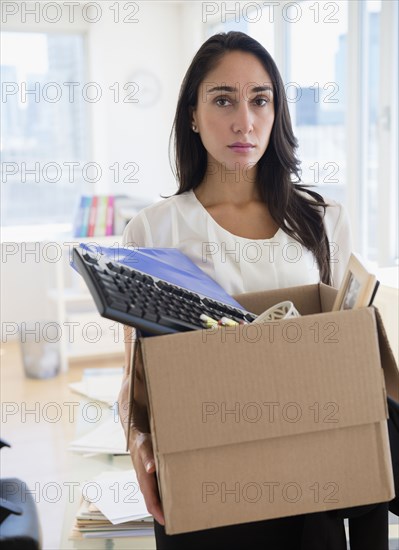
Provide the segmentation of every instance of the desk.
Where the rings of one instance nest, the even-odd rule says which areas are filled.
[[[78,487],[72,488],[71,485],[65,485],[65,496],[64,500],[66,504],[60,547],[64,550],[74,549],[91,550],[103,549],[110,550],[155,550],[156,546],[154,536],[101,539],[69,540],[76,513],[80,503],[80,492]],[[67,479],[69,483],[76,482],[82,483],[92,479],[102,472],[106,471],[127,469],[132,466],[131,460],[130,456],[95,455],[90,457],[87,457],[70,451],[68,462],[68,475]],[[88,431],[87,426],[77,424],[78,436],[82,435],[82,431]],[[108,408],[106,405],[98,403],[104,410]]]

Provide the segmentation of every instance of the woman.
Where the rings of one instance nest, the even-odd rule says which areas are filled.
[[[195,56],[182,83],[174,124],[176,171],[179,188],[176,194],[141,211],[127,226],[124,235],[124,243],[152,247],[176,247],[188,256],[231,294],[322,282],[336,286],[340,284],[351,250],[348,219],[341,206],[333,201],[325,202],[321,196],[299,184],[299,163],[295,155],[297,143],[293,133],[282,80],[274,61],[262,46],[244,33],[231,32],[214,35],[203,44]],[[141,367],[137,364],[134,425],[130,446],[132,459],[149,512],[154,515],[157,548],[242,548],[245,544],[250,547],[287,550],[300,548],[305,522],[302,516],[232,526],[172,536],[165,535],[163,526],[164,520],[157,489]],[[122,412],[127,408],[127,382],[124,382],[119,399]],[[346,548],[342,519],[335,534]],[[131,345],[126,343],[126,366],[130,365]],[[131,340],[129,327],[125,327],[127,343]]]

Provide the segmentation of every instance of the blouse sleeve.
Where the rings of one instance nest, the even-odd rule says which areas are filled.
[[[127,224],[123,233],[122,241],[124,246],[153,247],[153,241],[152,236],[151,229],[144,211],[141,211]]]
[[[330,260],[332,280],[332,286],[336,288],[340,288],[352,249],[352,239],[349,218],[345,209],[341,204],[336,203],[332,209],[338,213],[334,216],[335,220],[326,220],[326,228],[330,246]]]

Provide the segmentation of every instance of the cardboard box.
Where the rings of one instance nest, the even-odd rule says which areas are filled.
[[[386,501],[394,497],[392,469],[387,428],[386,387],[391,397],[398,398],[398,372],[377,310],[370,308],[330,312],[336,293],[334,289],[321,284],[279,290],[244,294],[235,297],[245,308],[258,314],[277,302],[288,299],[293,301],[302,317],[275,323],[211,329],[140,339],[139,346],[142,355],[150,409],[150,420],[158,479],[168,535],[215,527]]]

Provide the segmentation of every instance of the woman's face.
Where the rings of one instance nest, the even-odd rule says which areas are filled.
[[[241,169],[249,169],[255,165],[267,149],[274,120],[273,87],[270,77],[257,57],[249,53],[238,51],[226,53],[217,66],[206,77],[199,87],[197,104],[193,114],[193,121],[197,128],[203,144],[208,154],[208,171],[213,163],[220,165],[227,171],[236,170],[238,164]]]

